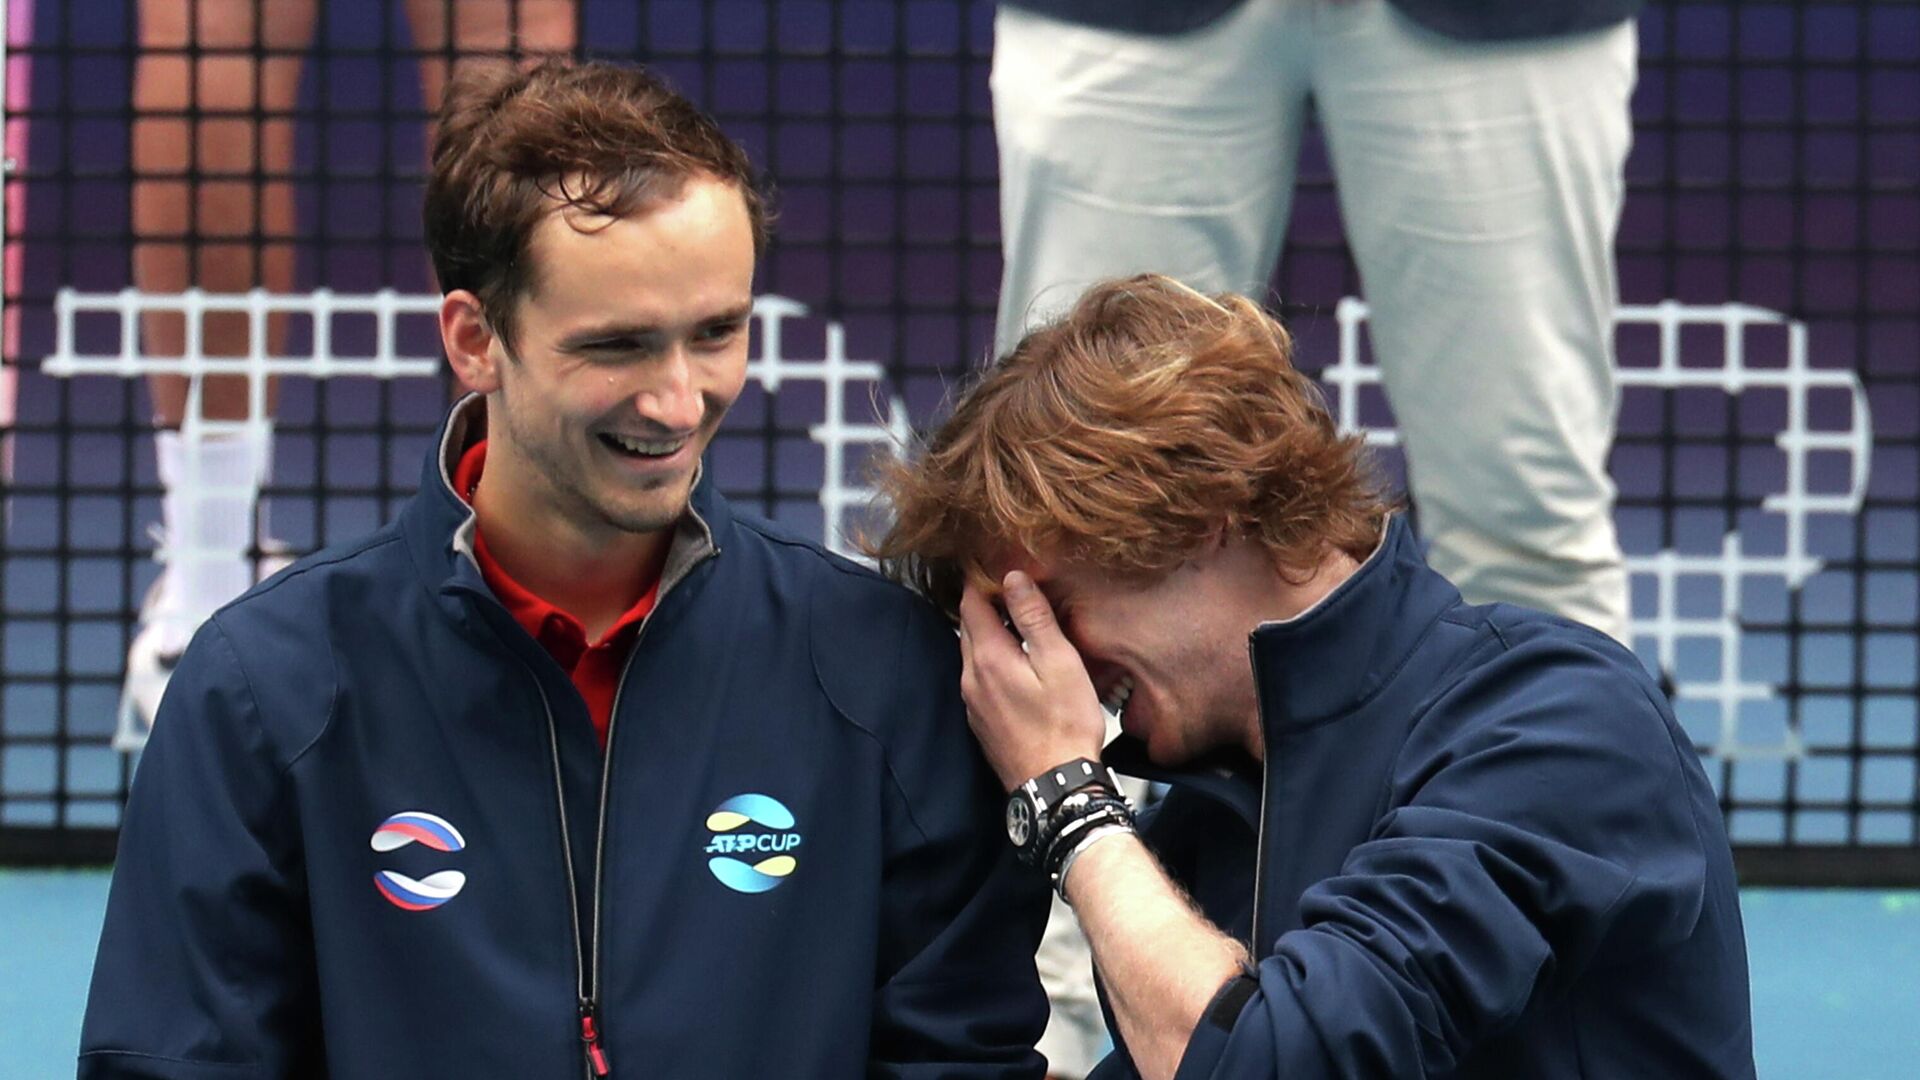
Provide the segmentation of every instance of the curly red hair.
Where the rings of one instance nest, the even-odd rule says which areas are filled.
[[[888,532],[865,546],[890,574],[916,588],[952,614],[966,580],[988,584],[984,565],[998,555],[1033,554],[1127,575],[1163,575],[1220,535],[1242,535],[1263,544],[1288,578],[1305,580],[1333,549],[1364,560],[1377,544],[1389,506],[1359,436],[1340,436],[1316,384],[1293,367],[1291,338],[1277,320],[1244,296],[1202,294],[1162,275],[1145,275],[1095,284],[1062,319],[1033,331],[971,387],[914,459],[884,464],[878,483],[895,514]]]

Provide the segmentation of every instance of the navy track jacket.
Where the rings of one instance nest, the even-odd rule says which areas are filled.
[[[660,595],[623,676],[603,759],[585,706],[565,673],[490,594],[470,554],[471,510],[450,490],[447,468],[483,421],[483,401],[458,406],[416,495],[395,523],[357,543],[306,558],[221,611],[195,636],[171,683],[132,790],[81,1042],[80,1077],[564,1078],[595,1074],[589,1027],[613,1077],[1039,1077],[1044,1063],[1031,1048],[1048,1015],[1031,958],[1046,915],[1044,887],[1016,868],[999,824],[1003,796],[965,728],[955,636],[934,609],[877,575],[731,509],[705,482],[674,540]]]
[[[1598,631],[1512,606],[1467,607],[1449,583],[1425,565],[1404,522],[1394,519],[1382,548],[1320,605],[1297,619],[1261,626],[1250,641],[1267,751],[1265,761],[1165,774],[1145,765],[1136,745],[1115,745],[1110,763],[1175,784],[1146,830],[1148,841],[1213,922],[1251,945],[1258,979],[1222,996],[1192,1037],[1177,1077],[1225,1080],[1431,1077],[1542,1080],[1664,1077],[1715,1080],[1754,1077],[1746,957],[1731,855],[1714,793],[1665,699],[1633,655]],[[1123,1048],[1094,1074],[1101,1080],[1134,1075]]]

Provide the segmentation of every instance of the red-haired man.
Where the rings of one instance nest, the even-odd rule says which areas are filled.
[[[1712,790],[1664,699],[1632,654],[1595,629],[1509,605],[1471,606],[1424,562],[1408,529],[1377,494],[1357,439],[1339,436],[1312,383],[1293,368],[1285,330],[1246,298],[1203,295],[1161,276],[1096,284],[1066,316],[1029,334],[964,396],[920,456],[888,477],[898,517],[874,552],[959,618],[970,722],[1009,795],[1005,822],[1016,850],[1072,904],[1089,938],[1120,1048],[1093,1075],[1192,1078],[1753,1076],[1745,955],[1730,851]],[[1108,768],[1172,784],[1140,832]],[[1105,711],[1118,711],[1125,737],[1104,750]]]

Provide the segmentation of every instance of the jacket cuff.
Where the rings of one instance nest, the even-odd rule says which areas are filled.
[[[1242,974],[1226,982],[1210,1001],[1190,1038],[1175,1075],[1175,1080],[1193,1080],[1211,1075],[1224,1052],[1232,1030],[1249,1003],[1260,991],[1258,979]]]

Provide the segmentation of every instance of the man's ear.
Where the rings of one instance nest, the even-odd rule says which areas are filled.
[[[468,290],[457,289],[444,294],[439,311],[439,326],[443,344],[450,366],[463,385],[475,392],[490,394],[500,387],[499,367],[506,351],[486,318],[478,297]]]

